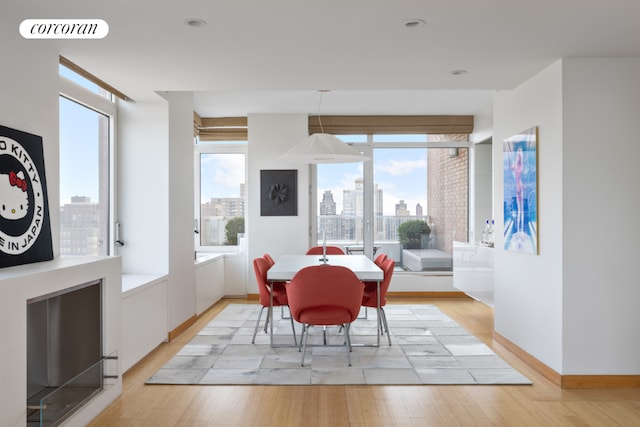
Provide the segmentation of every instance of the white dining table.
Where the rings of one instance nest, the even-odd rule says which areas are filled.
[[[294,254],[290,255],[284,255],[278,258],[273,266],[267,271],[267,280],[270,282],[291,280],[297,272],[306,267],[310,266],[326,264],[346,267],[355,273],[359,280],[364,281],[376,282],[377,286],[377,315],[380,316],[380,297],[379,286],[384,277],[384,273],[371,259],[364,255],[326,255],[325,259],[320,255],[303,255]],[[271,344],[273,347],[273,316],[270,320],[270,326]],[[380,323],[378,321],[377,346],[380,345],[381,328]],[[270,309],[271,317],[274,310]]]

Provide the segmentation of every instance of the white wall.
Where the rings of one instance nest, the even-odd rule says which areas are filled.
[[[246,230],[248,242],[247,283],[247,292],[257,294],[258,290],[253,271],[252,259],[262,256],[266,251],[276,259],[283,254],[304,253],[309,247],[309,166],[290,163],[277,158],[291,147],[308,136],[308,118],[306,114],[283,114],[279,115],[265,114],[248,115],[248,134],[249,138],[248,157],[248,181],[247,185],[248,207]],[[298,173],[298,215],[282,217],[260,216],[260,172],[264,169],[297,169]]]
[[[640,152],[636,139],[640,96],[640,59],[567,59],[557,62],[516,89],[499,93],[494,104],[494,137],[493,141],[495,214],[501,232],[503,223],[502,140],[531,126],[539,126],[538,174],[539,256],[503,251],[502,233],[496,233],[495,268],[495,330],[502,335],[562,375],[640,374],[640,341],[635,339],[640,318],[636,305],[640,297],[636,274],[632,268],[639,255],[637,228],[634,221],[640,202],[634,183],[640,182],[640,169],[635,164]],[[598,229],[601,220],[605,225]]]
[[[513,91],[503,91],[496,95],[494,105],[494,128],[493,147],[494,193],[496,226],[494,255],[495,285],[494,327],[496,331],[557,372],[562,372],[562,286],[563,224],[562,157],[563,153],[562,124],[562,62],[557,62]],[[538,163],[538,194],[539,256],[505,251],[503,235],[503,205],[504,201],[502,148],[504,140],[519,132],[533,126],[539,126]]]
[[[170,331],[182,324],[196,313],[196,291],[193,230],[194,218],[193,203],[194,189],[193,140],[193,94],[189,92],[172,92],[160,94],[169,101],[169,135],[168,158],[168,210],[169,226],[168,233],[169,255],[169,266],[168,295],[169,307],[168,318]]]
[[[121,236],[126,245],[115,250],[123,259],[123,269],[124,273],[163,274],[168,273],[168,231],[169,227],[168,192],[168,159],[169,153],[168,106],[166,101],[158,97],[158,103],[118,102],[118,136],[117,140],[118,182],[118,210],[117,219],[121,224]]]
[[[640,58],[608,59],[564,59],[563,64],[563,218],[563,331],[564,341],[563,374],[640,374],[640,341],[638,337],[640,289],[636,266],[640,257],[640,232],[637,224],[640,207],[640,192],[637,187],[640,182],[638,128],[640,116]]]
[[[473,133],[469,136],[472,143],[479,143],[485,141],[491,138],[493,134],[493,107],[491,103],[479,111],[474,116]]]
[[[47,188],[49,203],[54,256],[59,256],[59,206],[60,202],[59,189],[59,98],[58,55],[55,51],[48,49],[46,43],[22,39],[15,26],[0,18],[0,49],[5,59],[0,67],[0,125],[42,136]]]

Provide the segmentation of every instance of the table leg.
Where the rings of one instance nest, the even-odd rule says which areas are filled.
[[[379,280],[376,282],[377,290],[376,294],[377,298],[377,317],[378,315],[377,324],[377,346],[380,347],[380,341],[381,329],[380,322],[381,308],[380,303],[381,305],[380,296],[380,282]]]
[[[269,314],[270,336],[270,344],[272,348],[274,346],[273,339],[273,291],[272,293],[273,287],[273,282],[271,282],[271,286],[269,291],[270,295],[270,301]]]

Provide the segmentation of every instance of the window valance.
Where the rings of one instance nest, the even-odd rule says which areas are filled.
[[[201,118],[197,113],[194,113],[194,135],[198,135],[201,141],[246,141],[248,137],[247,124],[247,117]]]
[[[474,116],[446,115],[408,116],[386,116],[320,116],[323,132],[338,135],[369,134],[469,134],[473,132]],[[317,116],[309,117],[309,133],[321,133],[321,127]]]
[[[320,116],[323,132],[337,135],[370,134],[468,134],[473,133],[474,116],[446,115],[430,115],[428,116]],[[194,112],[194,135],[198,135],[201,141],[230,141],[247,140],[248,136],[247,125],[247,117],[202,118]],[[317,116],[311,116],[309,120],[309,134],[320,133],[321,127]]]

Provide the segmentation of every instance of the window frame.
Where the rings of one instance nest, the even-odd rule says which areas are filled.
[[[240,245],[228,245],[206,246],[201,245],[200,233],[201,215],[201,166],[200,159],[202,154],[243,154],[245,159],[244,165],[245,187],[246,187],[248,172],[248,141],[200,142],[198,137],[194,137],[194,246],[196,252],[223,253],[238,252]],[[246,223],[247,194],[246,190],[244,195],[245,211],[245,227]]]
[[[117,122],[117,107],[115,99],[108,99],[59,74],[59,97],[63,97],[82,106],[108,117],[109,120],[107,156],[107,184],[108,200],[107,219],[106,223],[107,229],[107,256],[116,255],[116,250],[115,242],[116,238],[115,231],[117,227],[117,172],[116,162],[117,156],[117,140],[116,136]],[[61,201],[57,200],[58,206]]]

